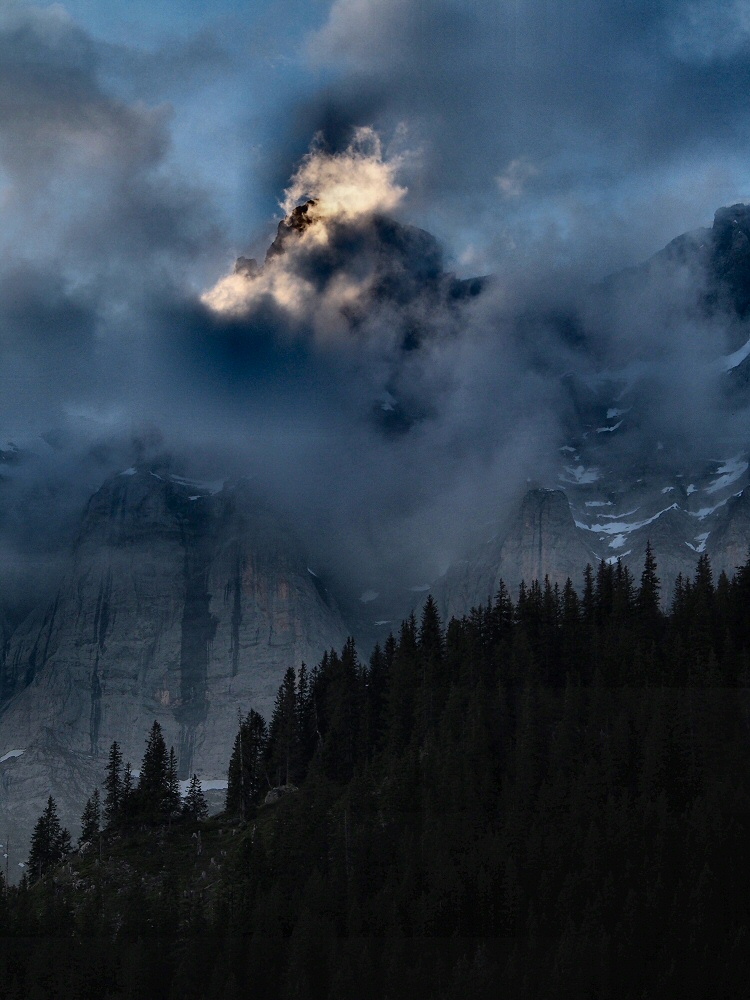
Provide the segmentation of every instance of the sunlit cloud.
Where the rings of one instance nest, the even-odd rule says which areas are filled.
[[[331,153],[316,145],[306,154],[284,193],[282,208],[287,216],[299,202],[312,199],[316,202],[315,213],[320,218],[350,219],[379,212],[392,212],[404,198],[407,189],[396,184],[396,176],[402,163],[401,157],[384,159],[381,140],[373,128],[368,126],[356,129],[351,144],[341,152]]]
[[[233,317],[246,314],[265,297],[269,297],[277,307],[298,320],[308,310],[313,329],[324,338],[337,330],[342,311],[352,307],[369,286],[370,275],[350,276],[338,275],[314,301],[312,285],[294,270],[295,257],[311,248],[329,243],[329,225],[355,223],[377,213],[388,214],[398,206],[408,191],[395,180],[404,158],[384,156],[380,137],[371,126],[356,129],[351,142],[343,151],[330,153],[316,141],[295,172],[280,204],[288,221],[297,205],[308,203],[302,225],[294,227],[298,238],[285,241],[284,252],[268,258],[263,267],[253,272],[241,267],[222,278],[201,296],[201,302],[215,312]]]

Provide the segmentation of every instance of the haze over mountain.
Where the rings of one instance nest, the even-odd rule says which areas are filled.
[[[434,588],[446,615],[486,600],[502,576],[513,586],[533,574],[580,577],[585,561],[623,557],[639,569],[648,537],[656,548],[665,589],[706,550],[719,570],[743,562],[747,536],[749,242],[745,88],[750,40],[740,5],[696,3],[454,5],[352,0],[249,11],[223,0],[211,12],[176,1],[174,15],[149,8],[138,29],[108,0],[94,8],[75,0],[64,7],[12,2],[0,14],[0,630],[3,682],[0,751],[3,780],[32,761],[31,744],[46,712],[72,721],[69,742],[56,722],[26,798],[45,796],[59,744],[89,756],[123,725],[134,727],[158,704],[167,718],[193,670],[211,676],[211,655],[181,630],[186,606],[218,618],[216,684],[239,646],[232,636],[235,548],[262,562],[264,587],[297,595],[283,655],[257,660],[247,640],[243,670],[267,672],[268,691],[285,665],[352,630],[366,649]],[[122,569],[116,494],[124,521],[139,524],[139,557]],[[94,692],[135,657],[139,680],[102,688],[100,717]],[[227,511],[234,502],[255,512],[241,528]],[[60,695],[58,661],[72,677],[70,703]],[[133,603],[142,577],[150,579],[148,605]],[[136,635],[135,646],[107,635],[110,626]],[[276,611],[267,606],[255,627],[263,636]],[[116,595],[128,614],[101,617]],[[248,674],[247,696],[265,697]],[[169,734],[181,746],[181,720]]]
[[[456,508],[450,481],[440,482],[444,456],[426,482],[436,494],[413,508],[410,545],[394,538],[388,521],[370,523],[372,552],[393,549],[369,564],[364,547],[353,548],[369,518],[336,501],[340,483],[285,503],[278,500],[278,484],[258,471],[251,481],[201,483],[174,472],[174,459],[147,455],[161,440],[133,443],[141,460],[108,477],[87,503],[68,556],[61,527],[52,550],[61,572],[46,601],[44,592],[7,603],[0,671],[0,732],[4,789],[0,820],[21,844],[51,787],[70,822],[113,739],[135,761],[149,718],[158,718],[175,749],[182,779],[198,769],[208,787],[223,787],[224,753],[243,705],[269,714],[283,671],[317,659],[353,632],[365,653],[434,589],[446,619],[492,599],[502,580],[511,587],[547,576],[561,586],[569,576],[580,586],[585,564],[623,559],[637,575],[648,539],[655,550],[667,601],[677,574],[690,575],[698,553],[711,552],[717,571],[742,564],[748,544],[747,376],[750,348],[744,320],[750,283],[750,210],[740,204],[717,212],[713,228],[678,239],[645,265],[596,285],[573,308],[501,313],[497,277],[461,281],[444,270],[439,245],[426,233],[371,210],[328,212],[325,198],[312,198],[291,209],[261,265],[245,256],[182,317],[187,328],[213,331],[217,356],[230,349],[239,367],[246,352],[293,358],[308,379],[311,365],[338,374],[351,419],[350,437],[366,450],[351,462],[410,460],[424,477],[435,445],[448,451],[444,420],[461,396],[444,365],[481,341],[488,353],[483,372],[498,380],[503,370],[489,352],[493,335],[527,352],[529,380],[547,395],[531,399],[529,412],[548,418],[536,433],[538,465],[524,482],[520,457],[495,487],[495,516],[480,527],[478,543],[467,532],[477,521]],[[631,320],[647,299],[661,338],[638,359],[620,358],[615,369],[606,329],[619,308]],[[5,452],[5,515],[30,526],[46,509],[33,503],[25,480],[36,459],[12,445]],[[681,379],[707,400],[704,441],[693,441],[654,394],[685,392]],[[348,153],[356,169],[381,165],[376,137],[366,133]],[[442,509],[464,519],[463,532],[428,538]],[[464,503],[493,497],[488,484],[466,481]],[[685,357],[685,331],[704,330],[706,340]],[[313,506],[328,496],[338,523],[322,521]],[[316,152],[304,164],[320,159],[330,174],[342,160]],[[423,583],[407,576],[414,564],[433,568]],[[368,486],[386,492],[402,479],[394,465],[394,479]],[[67,455],[64,439],[49,434],[44,441]],[[435,568],[446,554],[453,556],[443,576]],[[98,458],[101,466],[118,454],[115,447]],[[681,369],[674,371],[674,351],[683,350]],[[499,435],[513,429],[496,420]]]

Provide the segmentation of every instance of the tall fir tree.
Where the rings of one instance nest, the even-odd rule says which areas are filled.
[[[208,817],[208,805],[197,774],[194,773],[190,781],[182,809],[183,815],[188,819],[192,821],[199,821]]]
[[[37,880],[41,878],[64,857],[70,851],[70,834],[60,823],[55,801],[50,795],[45,809],[37,821],[32,834],[30,852],[28,862],[29,875],[32,880]]]
[[[657,563],[649,540],[646,547],[644,567],[642,572],[640,586],[637,596],[637,606],[641,624],[641,631],[643,643],[647,651],[660,641],[661,635],[662,616],[660,606],[660,593],[661,587],[660,580],[657,574]]]
[[[101,828],[101,811],[100,796],[98,787],[87,801],[81,819],[81,834],[79,843],[92,843],[98,838]]]
[[[445,646],[441,620],[435,600],[430,594],[423,608],[418,635],[418,648],[421,665],[421,716],[420,725],[424,733],[433,730],[447,694],[447,687],[444,672]]]
[[[137,789],[136,804],[139,817],[148,822],[158,822],[168,817],[169,790],[169,763],[166,745],[160,724],[155,719],[148,737],[140,772]]]
[[[173,746],[170,747],[167,769],[165,808],[170,819],[179,815],[181,811],[181,800],[177,761],[175,751]]]
[[[226,809],[230,814],[246,818],[250,815],[251,809],[259,800],[264,790],[269,787],[265,761],[268,737],[265,721],[254,709],[240,723],[230,759],[226,800]]]
[[[115,740],[110,747],[104,782],[105,797],[104,802],[104,817],[107,828],[112,828],[116,826],[120,817],[122,801],[122,754],[118,744]]]
[[[414,707],[418,700],[421,677],[421,670],[418,647],[416,618],[413,614],[402,622],[390,670],[390,684],[386,716],[387,738],[387,747],[392,753],[399,754],[409,745],[415,721]]]
[[[294,668],[290,667],[286,671],[277,695],[269,729],[268,752],[271,780],[278,785],[294,783],[299,779],[300,751],[300,736],[298,724],[296,678]]]
[[[137,791],[136,785],[130,761],[128,761],[123,771],[120,810],[119,823],[123,826],[127,826],[133,818],[135,809],[135,799]]]

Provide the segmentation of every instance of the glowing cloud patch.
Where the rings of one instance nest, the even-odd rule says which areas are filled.
[[[284,193],[283,210],[287,216],[299,202],[312,198],[316,201],[315,216],[323,219],[333,217],[345,220],[379,212],[390,212],[401,202],[407,190],[396,183],[396,175],[402,164],[401,158],[384,159],[381,140],[373,128],[363,127],[356,130],[353,140],[345,150],[333,154],[315,146],[306,154]]]
[[[251,273],[239,267],[201,295],[201,302],[216,313],[232,316],[246,315],[262,297],[270,297],[278,307],[297,320],[309,312],[316,333],[324,340],[336,335],[343,321],[342,317],[369,288],[370,277],[364,274],[359,280],[341,275],[331,281],[325,291],[316,293],[312,286],[295,269],[295,255],[312,246],[329,242],[329,223],[354,221],[381,212],[390,213],[406,195],[406,189],[396,183],[396,175],[403,162],[401,157],[384,158],[381,140],[372,127],[358,128],[349,146],[341,152],[329,153],[315,144],[303,159],[285,191],[281,206],[288,220],[300,202],[306,202],[305,225],[298,230],[299,238],[285,243],[283,252],[267,258],[263,267]]]

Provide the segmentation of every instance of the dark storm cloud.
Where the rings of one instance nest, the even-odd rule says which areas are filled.
[[[644,152],[653,160],[690,146],[698,139],[732,142],[747,135],[748,113],[744,87],[750,67],[750,47],[746,33],[733,51],[703,53],[686,45],[688,40],[699,42],[708,6],[682,0],[619,3],[561,2],[503,4],[480,2],[466,5],[440,0],[428,7],[405,0],[370,3],[337,0],[327,25],[312,42],[313,53],[347,67],[341,86],[343,108],[357,89],[377,95],[384,113],[408,119],[424,117],[430,149],[427,162],[435,182],[462,190],[471,179],[488,183],[507,162],[523,154],[541,159],[563,155],[572,165],[600,149],[604,162],[592,161],[589,170],[616,171],[633,167]],[[729,21],[725,31],[742,31]]]
[[[4,176],[3,207],[6,233],[15,231],[14,252],[36,256],[62,244],[71,257],[101,254],[105,240],[108,244],[107,264],[123,247],[137,265],[143,254],[203,252],[215,242],[205,196],[174,175],[166,165],[171,143],[169,106],[125,102],[111,94],[102,81],[101,66],[109,48],[97,44],[71,22],[59,7],[11,12],[0,23],[0,178]]]
[[[693,220],[705,222],[727,193],[739,143],[746,146],[750,113],[745,99],[750,63],[746,11],[742,2],[716,4],[679,0],[617,3],[592,0],[500,3],[483,0],[466,4],[443,0],[426,5],[406,0],[336,0],[326,25],[310,41],[311,58],[335,74],[320,92],[302,96],[293,112],[279,112],[297,131],[293,143],[285,132],[280,153],[300,156],[313,130],[320,129],[335,149],[347,141],[347,127],[374,123],[386,136],[404,122],[409,143],[422,154],[409,181],[411,211],[424,217],[429,213],[448,238],[475,229],[505,264],[521,239],[534,241],[536,255],[547,250],[550,259],[584,251],[583,242],[597,239],[600,272],[658,248],[680,228],[687,205]],[[638,211],[624,224],[628,205]],[[587,260],[589,274],[596,270],[596,261]],[[548,231],[558,222],[563,234]]]
[[[568,442],[568,375],[596,388],[630,382],[639,434],[614,441],[623,461],[662,442],[703,455],[719,444],[728,426],[715,361],[726,347],[728,319],[699,309],[702,272],[691,263],[667,260],[630,281],[589,292],[588,277],[684,229],[680,207],[695,196],[701,214],[722,182],[704,178],[710,158],[742,152],[748,114],[735,89],[746,73],[747,51],[739,15],[731,45],[706,4],[510,4],[340,0],[308,48],[326,77],[277,114],[278,140],[267,150],[274,200],[317,198],[324,234],[294,235],[249,282],[231,272],[234,256],[209,199],[172,167],[173,110],[112,93],[112,79],[140,100],[233,68],[208,34],[154,58],[95,42],[56,9],[23,12],[0,24],[0,187],[4,228],[0,273],[0,420],[8,437],[24,432],[29,461],[8,472],[0,533],[9,564],[26,551],[53,552],[72,536],[77,511],[103,478],[138,461],[159,462],[196,479],[244,476],[288,513],[310,546],[313,562],[355,589],[394,579],[404,586],[426,583],[460,553],[475,526],[500,520],[531,482],[558,485],[559,447]],[[389,213],[416,221],[436,219],[445,233],[485,242],[484,258],[464,261],[463,272],[500,263],[491,281],[467,286],[450,273],[458,242],[443,249],[430,235],[386,218]],[[352,143],[352,127],[377,124],[388,138],[385,151],[370,128],[361,147]],[[708,149],[681,201],[668,191]],[[318,128],[324,137],[299,164]]]
[[[201,260],[218,252],[219,230],[207,197],[176,173],[170,164],[171,108],[126,101],[112,92],[104,77],[111,48],[91,39],[56,5],[45,9],[10,5],[0,16],[0,441],[16,440],[24,460],[3,470],[0,486],[0,564],[5,568],[2,602],[22,605],[30,590],[51,582],[60,549],[70,542],[82,504],[105,476],[142,452],[131,441],[164,401],[157,388],[162,372],[152,344],[154,332],[147,328],[144,301],[163,297],[192,277]],[[24,592],[13,597],[9,589],[14,580]]]

